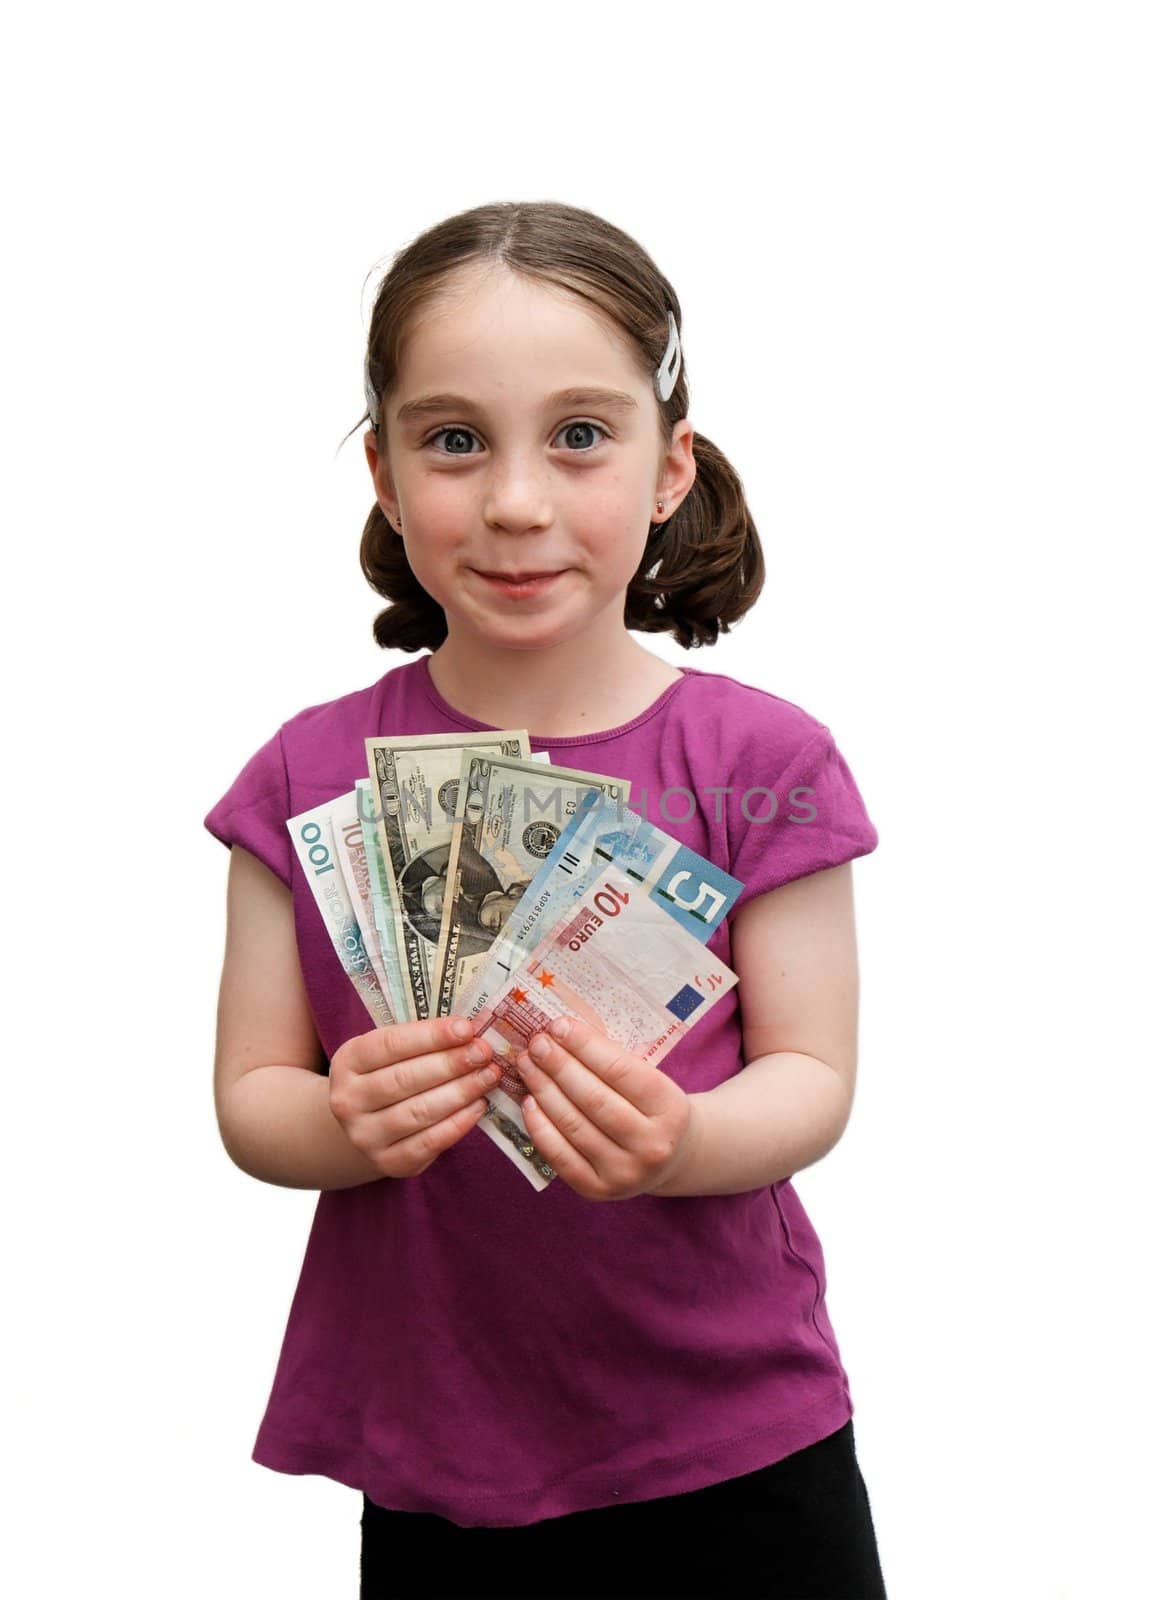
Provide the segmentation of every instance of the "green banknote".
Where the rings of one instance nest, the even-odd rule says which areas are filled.
[[[460,768],[460,806],[452,827],[443,902],[433,968],[433,1015],[449,1015],[459,990],[472,980],[498,934],[577,811],[581,796],[594,791],[625,803],[630,798],[631,782],[502,753],[465,749]]]
[[[518,728],[474,735],[453,734],[370,737],[365,740],[374,809],[372,818],[383,853],[388,899],[388,948],[381,944],[385,963],[395,951],[404,1009],[399,1020],[420,1020],[434,1014],[431,1003],[435,955],[441,930],[446,880],[458,798],[463,753],[467,748],[491,755],[529,759],[528,733]]]

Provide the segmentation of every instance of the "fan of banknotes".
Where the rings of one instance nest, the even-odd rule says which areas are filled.
[[[557,1175],[531,1139],[519,1106],[525,1090],[511,1063],[532,1037],[563,1013],[580,1016],[644,1059],[658,1063],[738,979],[706,946],[743,884],[629,808],[630,783],[552,764],[544,753],[532,757],[526,730],[498,730],[467,744],[463,734],[367,738],[368,775],[343,794],[287,821],[295,850],[341,963],[376,1025],[448,1015],[468,1017],[503,1071],[479,1126],[540,1191]]]

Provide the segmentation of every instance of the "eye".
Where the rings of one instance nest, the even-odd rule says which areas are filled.
[[[576,432],[580,430],[588,430],[606,438],[610,437],[609,431],[594,422],[583,420],[576,420],[565,425],[559,433]],[[572,451],[569,453],[587,453],[596,447],[592,445],[587,447],[582,451]]]
[[[611,438],[609,430],[599,424],[586,420],[576,420],[562,426],[556,438],[567,432],[572,432],[577,436],[579,430],[589,430],[603,438]],[[438,430],[425,441],[426,446],[435,445],[440,438],[447,436],[455,438],[472,439],[476,437],[470,430],[462,426],[449,426]],[[437,452],[454,456],[464,456],[475,452],[461,448],[451,449],[440,447]],[[594,443],[579,449],[569,449],[568,453],[578,454],[589,453],[597,447]]]
[[[439,430],[425,441],[426,445],[434,445],[438,439],[445,435],[470,439],[474,437],[467,428],[457,426],[443,428]],[[438,452],[453,455],[462,455],[472,453],[462,449],[442,450]]]

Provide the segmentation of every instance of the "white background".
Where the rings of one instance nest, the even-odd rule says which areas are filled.
[[[279,1475],[250,1462],[316,1197],[244,1177],[218,1144],[210,1080],[227,858],[200,822],[255,748],[295,711],[369,683],[408,657],[378,652],[356,549],[371,495],[359,439],[364,314],[391,254],[444,215],[493,199],[556,199],[594,209],[642,241],[681,296],[693,420],[740,471],[765,547],[769,579],[756,609],[713,652],[646,640],[663,657],[754,682],[803,706],[834,729],[882,839],[855,868],[863,976],[861,1069],[853,1119],[840,1146],[796,1183],[826,1248],[830,1309],[856,1400],[855,1430],[892,1600],[1057,1600],[1165,1594],[1162,1561],[1147,1534],[1160,1502],[1159,1133],[1160,713],[1151,685],[1162,513],[1162,48],[1156,6],[1115,4],[719,5],[27,6],[8,25],[0,104],[6,159],[3,262],[9,993],[6,1142],[8,1593],[158,1596],[355,1596],[360,1496],[328,1479]]]

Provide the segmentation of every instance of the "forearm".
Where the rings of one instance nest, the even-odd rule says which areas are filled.
[[[223,1143],[236,1166],[261,1181],[292,1188],[323,1190],[349,1188],[385,1177],[352,1143],[330,1109],[328,1077],[300,1067],[268,1065],[247,1070],[232,1086],[219,1119]]]
[[[841,1077],[828,1064],[812,1056],[791,1052],[779,1052],[758,1058],[712,1090],[692,1095],[692,1120],[685,1157],[667,1181],[653,1194],[673,1197],[738,1193],[771,1185],[819,1161],[839,1140],[848,1120],[852,1097]]]

